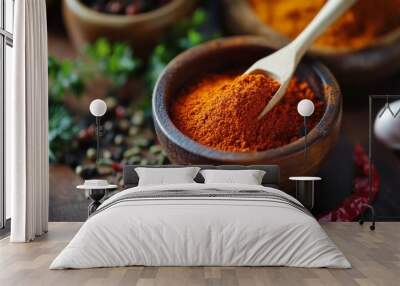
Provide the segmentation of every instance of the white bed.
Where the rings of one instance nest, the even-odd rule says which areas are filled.
[[[350,268],[350,264],[312,216],[302,209],[301,204],[285,193],[276,189],[262,186],[233,184],[192,184],[179,184],[135,187],[126,190],[110,198],[100,206],[98,212],[87,220],[73,239],[52,263],[49,269],[109,267],[135,265],[158,266],[276,266]],[[215,195],[215,192],[226,193],[226,197]],[[165,192],[176,193],[171,196],[162,196]],[[202,196],[191,196],[190,193],[198,193]]]

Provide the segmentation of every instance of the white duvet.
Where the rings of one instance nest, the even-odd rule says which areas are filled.
[[[125,201],[113,204],[119,198],[133,192],[176,190],[202,190],[206,189],[229,190],[260,190],[279,195],[295,201],[292,197],[276,189],[253,185],[223,184],[179,184],[180,185],[145,186],[128,189],[106,200],[100,207],[104,209],[87,220],[72,240],[51,264],[50,269],[108,267],[135,265],[158,266],[278,266],[351,268],[350,264],[313,217],[290,205],[260,199],[232,198],[158,198],[135,201]]]

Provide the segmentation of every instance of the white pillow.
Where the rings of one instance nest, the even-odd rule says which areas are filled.
[[[261,170],[207,170],[207,169],[200,172],[204,178],[206,184],[213,183],[229,183],[242,184],[257,185],[261,185],[264,176],[266,172]]]
[[[138,175],[139,179],[138,185],[141,186],[154,185],[177,184],[191,183],[195,183],[194,179],[198,173],[200,169],[199,167],[190,167],[168,168],[154,168],[138,167],[134,169]]]

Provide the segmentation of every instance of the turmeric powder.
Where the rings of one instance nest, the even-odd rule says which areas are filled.
[[[377,38],[381,37],[400,27],[400,0],[360,0],[348,11],[341,17],[316,41],[316,45],[320,47],[333,47],[359,49],[367,46],[374,42]],[[326,0],[309,0],[305,1],[293,0],[248,0],[251,6],[262,22],[269,25],[277,31],[292,38],[296,37],[308,24],[314,17],[326,2]]]
[[[324,103],[317,98],[307,83],[292,79],[285,96],[273,109],[258,121],[257,117],[263,108],[269,101],[279,87],[278,82],[262,74],[242,75],[238,76],[226,74],[218,75],[207,75],[194,84],[184,89],[171,104],[170,109],[171,119],[179,130],[189,137],[202,144],[217,150],[239,152],[261,151],[282,146],[299,139],[302,135],[303,119],[297,112],[297,105],[299,101],[306,98],[312,100],[315,105],[315,111],[308,122],[309,131],[315,126],[322,116]]]

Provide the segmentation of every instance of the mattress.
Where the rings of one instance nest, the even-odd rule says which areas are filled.
[[[84,224],[72,240],[50,265],[50,269],[110,267],[141,265],[148,266],[277,266],[351,268],[350,263],[327,235],[316,220],[298,201],[280,190],[264,186],[231,184],[193,184],[142,186],[125,190],[107,199]]]

